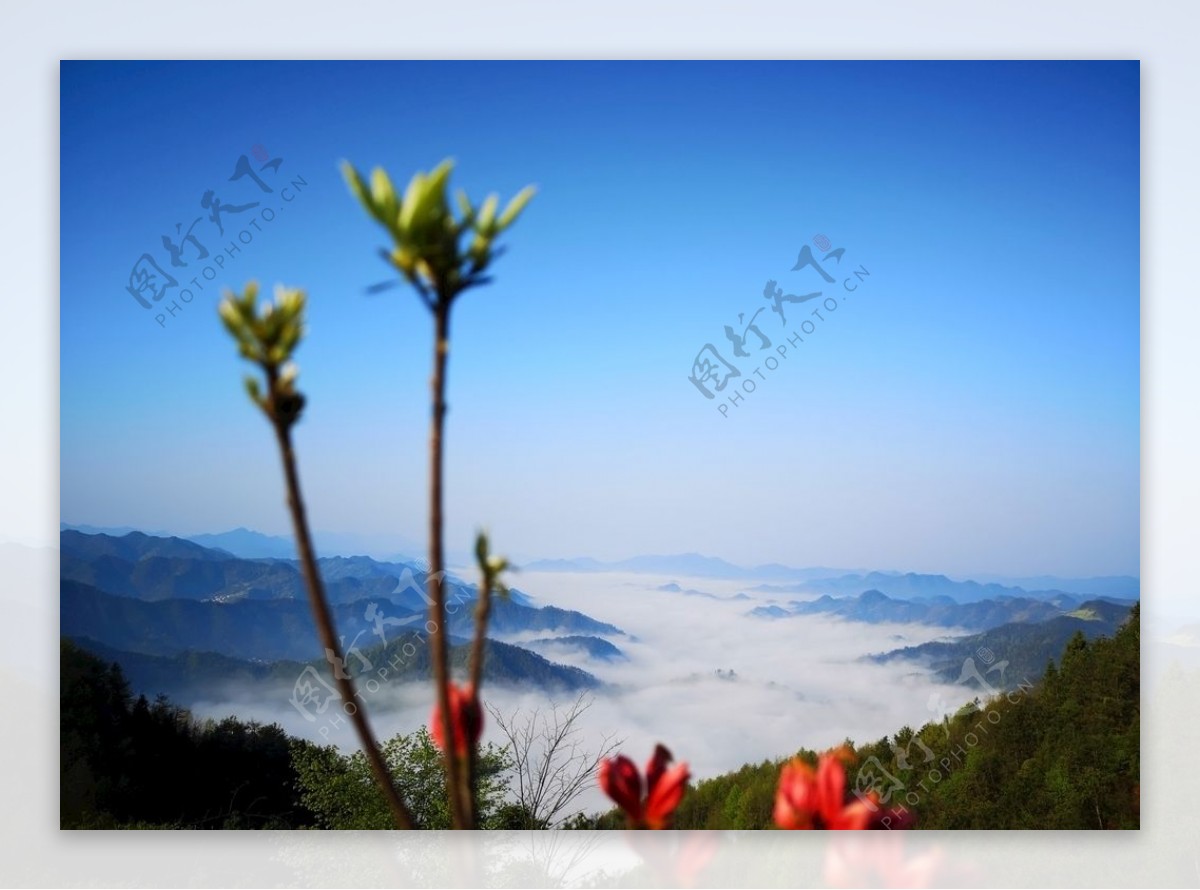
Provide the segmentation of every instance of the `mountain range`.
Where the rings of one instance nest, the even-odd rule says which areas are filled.
[[[806,568],[794,568],[777,564],[767,564],[749,568],[736,565],[719,558],[692,553],[673,555],[641,555],[618,561],[601,561],[586,557],[567,559],[544,559],[528,562],[521,567],[528,571],[557,572],[623,572],[672,575],[721,579],[747,580],[769,578],[800,581],[845,574],[847,570],[818,567]]]
[[[85,637],[71,637],[75,644],[108,662],[119,664],[134,691],[151,699],[163,694],[180,706],[191,707],[198,701],[212,701],[226,696],[232,699],[265,698],[273,693],[283,702],[307,668],[312,668],[320,678],[328,678],[329,666],[323,659],[305,661],[284,659],[265,662],[238,658],[210,651],[186,651],[164,656],[124,651]],[[508,687],[533,686],[549,692],[576,692],[601,685],[593,675],[579,668],[558,664],[524,648],[489,639],[485,646],[484,677],[489,684]],[[386,669],[389,682],[426,682],[433,676],[429,649],[414,633],[407,633],[347,657],[345,667],[350,674],[360,678],[370,677],[373,670]],[[464,640],[450,648],[451,668],[466,669],[470,645]]]
[[[972,580],[956,581],[940,574],[871,572],[816,579],[786,588],[774,587],[773,592],[791,591],[843,595],[852,595],[875,589],[891,596],[915,599],[945,597],[963,604],[1001,597],[1026,597],[1034,599],[1053,601],[1066,594],[1087,598],[1105,596],[1127,600],[1136,600],[1140,593],[1140,583],[1133,577],[1076,580],[1047,578],[1041,580],[1056,582],[1054,587],[1031,590],[1018,586],[995,583],[982,583]],[[1107,592],[1098,594],[1095,587],[1101,587]]]
[[[195,540],[130,531],[120,535],[65,529],[60,533],[61,634],[122,665],[134,681],[175,695],[226,675],[250,683],[273,682],[312,661],[317,639],[303,579],[293,558],[282,556],[278,541],[245,529]],[[761,566],[747,570],[713,557],[687,553],[681,556],[645,556],[610,564],[592,560],[540,561],[524,567],[536,571],[618,571],[729,579],[772,577],[778,582],[749,589],[758,594],[808,593],[817,597],[757,606],[746,614],[771,621],[821,613],[849,621],[915,623],[982,632],[974,636],[872,656],[877,660],[908,660],[925,664],[945,679],[973,648],[1003,650],[1009,664],[1032,665],[1057,656],[1075,629],[1099,635],[1127,614],[1137,597],[1137,578],[1089,579],[1107,594],[1089,597],[1060,585],[1032,591],[995,582],[955,581],[946,576]],[[601,664],[627,658],[614,641],[629,639],[620,628],[576,611],[542,605],[514,588],[508,598],[494,599],[489,628],[497,682],[524,681],[545,688],[582,688],[599,682],[590,673],[552,661],[557,658]],[[322,557],[318,562],[343,645],[356,652],[383,651],[425,626],[427,575],[417,563],[358,555]],[[452,646],[462,646],[472,635],[475,586],[447,575],[448,630]],[[724,601],[753,599],[744,592],[721,596],[669,582],[655,588],[662,593]],[[266,555],[245,558],[224,547],[205,546],[219,541],[231,548]],[[405,677],[421,675],[419,659]]]
[[[1013,622],[990,628],[980,633],[945,641],[935,641],[866,657],[875,663],[911,662],[931,670],[936,677],[948,683],[963,682],[977,672],[991,686],[1000,690],[1014,688],[1023,681],[1033,682],[1043,675],[1049,661],[1059,661],[1071,638],[1080,633],[1089,639],[1101,636],[1112,636],[1128,620],[1133,607],[1101,600],[1085,602],[1079,608],[1041,622]]]
[[[112,655],[136,683],[153,681],[164,692],[192,688],[201,676],[211,679],[223,674],[261,683],[275,677],[277,664],[285,675],[320,651],[303,580],[294,560],[273,557],[246,559],[184,539],[132,532],[119,536],[65,530],[60,533],[60,634],[105,657]],[[365,652],[410,638],[427,620],[426,575],[418,566],[359,557],[325,557],[318,562],[344,648]],[[494,676],[501,683],[523,677],[532,684],[547,689],[576,689],[598,684],[596,678],[577,668],[558,664],[503,639],[539,635],[539,647],[551,651],[562,636],[561,651],[594,651],[605,661],[613,656],[602,645],[606,636],[625,637],[621,629],[578,612],[550,606],[537,606],[517,589],[494,599],[489,626],[489,653],[495,653]],[[475,586],[447,576],[447,627],[452,645],[466,643],[472,634]],[[420,656],[408,675],[415,679],[422,669]]]
[[[602,561],[587,557],[522,561],[523,570],[547,572],[622,572],[774,582],[753,588],[761,592],[855,594],[875,588],[891,595],[911,597],[946,595],[964,602],[1003,594],[1041,598],[1061,591],[1090,598],[1138,599],[1141,581],[1134,576],[1071,578],[1048,575],[1015,577],[976,573],[971,579],[954,580],[944,575],[858,570],[817,566],[801,568],[774,563],[743,567],[717,557],[687,553],[672,555],[640,555],[617,561]],[[246,559],[271,558],[292,559],[296,552],[291,537],[266,535],[243,527],[220,533],[179,536],[203,546]],[[325,532],[315,534],[319,552],[342,556],[394,554],[380,559],[385,562],[406,563],[413,561],[403,554],[395,555],[397,546],[409,553],[423,552],[417,543],[392,537],[352,535]],[[138,530],[129,527],[109,528],[61,523],[60,530],[74,530],[92,534],[124,535]],[[454,554],[450,564],[472,564],[469,554]],[[171,538],[167,533],[154,533],[155,537]]]
[[[869,623],[915,623],[940,627],[982,630],[1013,622],[1039,622],[1049,620],[1085,606],[1084,598],[1061,592],[1049,599],[1001,595],[995,598],[969,602],[957,602],[946,595],[915,600],[907,600],[890,597],[879,590],[872,589],[856,596],[832,597],[827,594],[811,601],[792,601],[785,608],[778,605],[759,606],[746,613],[754,617],[776,620],[802,615],[824,614],[848,620]],[[1126,610],[1132,605],[1132,600],[1114,604]]]
[[[796,568],[776,563],[742,567],[719,558],[689,553],[663,556],[643,555],[617,561],[602,561],[585,557],[569,559],[545,559],[529,562],[522,567],[528,571],[593,573],[598,572],[623,572],[734,580],[772,580],[749,589],[769,593],[801,593],[857,594],[875,588],[891,595],[910,597],[948,596],[964,603],[1004,595],[1047,599],[1063,592],[1088,598],[1097,597],[1132,600],[1140,595],[1140,580],[1131,576],[1112,576],[1089,578],[1063,578],[1052,576],[1005,578],[992,575],[986,584],[977,580],[953,580],[945,575],[875,571],[869,572],[823,567]]]

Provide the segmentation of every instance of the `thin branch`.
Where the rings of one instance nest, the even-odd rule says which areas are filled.
[[[610,735],[604,735],[599,750],[594,754],[587,752],[580,736],[579,720],[592,704],[584,692],[565,710],[554,704],[547,713],[536,709],[523,718],[519,709],[507,716],[491,705],[487,709],[511,747],[517,778],[517,802],[525,810],[532,827],[552,827],[562,823],[567,817],[564,813],[574,800],[592,784],[599,761],[610,755],[621,742]]]
[[[343,670],[338,670],[336,666],[346,664],[325,594],[315,557],[304,504],[302,499],[289,424],[272,413],[271,417],[284,467],[290,512],[312,613],[324,648],[337,661],[331,665],[334,681],[344,702],[357,704],[350,716],[376,781],[384,795],[397,826],[402,829],[414,828],[413,818],[395,786],[393,779],[383,760],[378,743],[368,722],[363,704],[358,702],[353,679]],[[267,367],[268,393],[274,392],[278,374],[276,369]]]
[[[475,632],[470,657],[469,675],[472,694],[478,699],[480,693],[486,638],[486,632],[490,611],[492,581],[485,564],[481,569],[482,575],[478,590],[475,617]],[[465,800],[470,807],[469,818],[473,826],[476,820],[474,810],[478,763],[477,750],[473,745],[467,752],[467,793]]]
[[[473,690],[477,696],[481,686],[486,639],[486,629],[490,614],[491,596],[491,586],[486,578],[479,584],[475,616],[475,633],[470,656],[470,682]]]
[[[444,555],[443,532],[443,465],[446,371],[449,347],[449,302],[440,299],[435,308],[435,349],[433,374],[431,379],[432,407],[430,442],[430,569],[427,581],[429,587],[432,659],[444,748],[447,793],[453,828],[472,827],[463,806],[461,764],[456,752],[452,716],[450,711],[448,642],[445,627]]]

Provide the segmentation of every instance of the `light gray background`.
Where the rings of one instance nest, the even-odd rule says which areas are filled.
[[[63,58],[1130,58],[1142,60],[1143,178],[1143,677],[1162,672],[1171,650],[1160,642],[1183,620],[1197,621],[1192,556],[1200,540],[1198,367],[1200,319],[1193,270],[1196,253],[1198,56],[1194,5],[1181,3],[884,2],[590,3],[244,2],[157,2],[4,4],[0,17],[4,189],[0,225],[4,272],[0,357],[5,383],[0,424],[0,617],[8,639],[0,654],[7,715],[0,731],[0,882],[18,885],[259,886],[273,884],[428,886],[522,885],[528,866],[548,872],[550,882],[578,883],[597,870],[669,886],[682,880],[701,842],[716,845],[709,865],[693,878],[698,885],[809,886],[838,880],[837,862],[894,873],[904,863],[912,871],[892,880],[954,886],[1198,886],[1200,879],[1196,717],[1200,686],[1194,679],[1158,695],[1144,683],[1142,831],[1135,833],[924,833],[850,838],[774,833],[655,837],[653,846],[635,850],[624,835],[495,836],[485,840],[309,833],[71,833],[58,831],[57,629],[58,417],[58,61]],[[1013,302],[1034,323],[1043,294],[1029,291]],[[847,880],[870,883],[870,870]]]

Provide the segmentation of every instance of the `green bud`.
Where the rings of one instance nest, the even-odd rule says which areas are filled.
[[[454,162],[451,158],[446,158],[429,174],[429,184],[430,188],[435,194],[444,195],[446,187],[454,166]]]
[[[373,199],[362,177],[355,167],[347,161],[342,161],[341,168],[343,175],[351,191],[355,196],[372,214],[377,215]]]
[[[240,339],[244,324],[241,314],[236,303],[231,298],[227,298],[219,304],[218,311],[221,319],[228,331],[234,336]]]
[[[425,182],[425,175],[418,171],[410,181],[406,189],[398,219],[401,232],[407,235],[411,229],[419,203],[424,194]]]
[[[415,239],[422,240],[448,213],[445,191],[449,176],[453,168],[453,162],[448,159],[439,164],[424,180],[413,211],[409,234]]]
[[[244,385],[248,395],[253,402],[260,406],[262,405],[261,390],[258,380],[247,374],[244,378]]]
[[[406,275],[410,275],[413,273],[416,261],[416,255],[410,246],[403,246],[394,250],[391,255],[393,263]]]
[[[532,186],[527,186],[518,193],[510,202],[498,220],[498,229],[503,230],[511,225],[536,193],[536,188]]]
[[[376,166],[372,172],[371,187],[371,195],[378,213],[379,218],[387,225],[394,224],[398,214],[398,201],[395,190],[389,177],[384,169]]]
[[[475,211],[471,204],[467,195],[462,189],[459,189],[456,194],[458,205],[465,222],[467,223],[474,218]]]
[[[493,225],[499,201],[498,195],[493,193],[489,195],[481,206],[475,227],[477,232],[485,236],[493,233]]]
[[[472,241],[468,251],[468,256],[476,268],[481,269],[485,267],[489,259],[490,245],[490,239],[479,234],[476,234]]]

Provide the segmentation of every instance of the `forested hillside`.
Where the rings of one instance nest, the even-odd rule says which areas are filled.
[[[1126,623],[1111,637],[1088,640],[1079,632],[1069,641],[1059,663],[1050,665],[1038,683],[1023,685],[976,708],[967,708],[943,723],[929,723],[916,732],[906,726],[891,737],[854,747],[858,765],[848,770],[851,787],[865,793],[873,787],[887,806],[898,808],[900,817],[915,817],[916,829],[1127,829],[1139,827],[1139,608],[1134,606]],[[676,828],[769,829],[782,760],[741,767],[738,771],[702,781],[688,791],[676,814]],[[817,752],[799,751],[799,756],[815,763]],[[616,822],[606,816],[600,824]]]
[[[1139,610],[1136,606],[1114,636],[1090,640],[1078,632],[1038,682],[1025,684],[944,720],[852,748],[856,764],[848,770],[851,791],[877,791],[894,824],[926,829],[1126,829],[1139,827]],[[339,824],[349,790],[374,800],[369,783],[352,772],[363,765],[337,761],[331,752],[288,737],[279,727],[229,719],[201,724],[167,700],[134,699],[121,670],[63,640],[61,677],[62,793],[61,825],[67,827],[289,828]],[[784,757],[702,781],[688,789],[675,815],[675,828],[763,829],[773,827],[772,811]],[[394,742],[408,765],[430,762],[430,746],[418,736]],[[616,813],[574,819],[570,827],[618,827],[623,823]],[[801,750],[798,756],[815,763],[818,752]],[[504,811],[497,796],[493,808],[501,825]]]
[[[60,825],[65,828],[294,828],[314,825],[314,816],[302,805],[290,747],[295,743],[277,726],[245,722],[232,717],[202,724],[164,698],[151,703],[143,697],[133,698],[122,672],[65,640],[61,644],[61,684]]]

